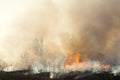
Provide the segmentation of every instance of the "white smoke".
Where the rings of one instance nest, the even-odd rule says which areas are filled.
[[[107,63],[111,65],[119,65],[119,61],[120,37],[119,32],[120,34],[119,20],[120,22],[120,15],[119,17],[120,12],[119,7],[120,1],[114,0],[108,0],[104,1],[98,0],[48,0],[0,0],[0,55],[1,61],[5,62],[5,66],[7,66],[6,70],[13,68],[21,69],[25,69],[31,66],[37,67],[37,69],[46,66],[47,66],[47,59],[51,62],[56,60],[57,63],[61,63],[64,58],[66,50],[71,50],[74,54],[74,52],[79,51],[83,54],[87,54],[91,60],[97,60],[101,62],[98,65],[102,63]],[[35,53],[35,49],[33,48],[34,40],[37,39],[41,38],[42,37],[45,42],[47,47],[47,51],[44,55],[40,56],[36,55]],[[28,53],[25,53],[27,57],[25,57],[21,58],[21,56],[25,51]],[[95,61],[95,63],[89,62],[90,64],[98,64]],[[43,62],[46,61],[46,64]],[[15,70],[17,69],[12,69]]]

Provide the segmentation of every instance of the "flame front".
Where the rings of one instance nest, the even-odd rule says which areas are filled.
[[[66,56],[64,64],[65,69],[73,71],[77,70],[81,70],[87,68],[89,68],[94,69],[92,68],[99,69],[106,70],[110,68],[110,66],[106,64],[98,64],[100,65],[96,64],[96,66],[93,62],[93,65],[90,66],[86,63],[88,63],[88,57],[86,55],[82,55],[81,57],[81,53],[78,51],[74,54],[71,53],[73,52],[67,51],[66,54]]]
[[[71,70],[77,70],[83,68],[85,65],[87,60],[88,59],[84,57],[84,59],[80,59],[81,55],[80,56],[80,52],[75,52],[77,53],[73,54],[69,51],[67,51],[66,54],[65,65],[64,65],[66,69]]]

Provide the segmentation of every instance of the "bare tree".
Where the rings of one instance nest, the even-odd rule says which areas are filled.
[[[47,52],[47,47],[43,39],[43,38],[39,39],[35,39],[34,41],[34,45],[33,46],[35,50],[35,55],[36,53],[39,57],[40,56]]]
[[[4,70],[4,69],[7,65],[4,61],[0,59],[0,71]]]
[[[39,72],[48,70],[47,69],[47,68],[46,64],[47,66],[46,57],[45,53],[47,53],[47,47],[42,37],[39,39],[35,39],[33,44],[33,48],[35,52],[35,53],[39,58],[37,62],[38,63],[36,67],[35,65],[36,68],[36,71]]]
[[[25,69],[30,69],[31,65],[29,65],[30,58],[29,57],[29,52],[25,51],[23,51],[25,52],[21,54],[20,59],[22,66],[25,66]]]
[[[28,54],[28,52],[26,51],[22,54],[21,55],[20,59],[21,57],[21,63],[24,65],[25,64],[27,60],[26,61]]]

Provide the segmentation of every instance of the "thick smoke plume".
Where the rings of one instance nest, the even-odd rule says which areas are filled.
[[[61,61],[64,57],[67,50],[71,51],[73,54],[77,51],[81,51],[81,54],[86,54],[90,60],[95,60],[112,65],[119,65],[120,51],[119,52],[120,46],[120,8],[119,10],[120,1],[118,0],[104,0],[106,1],[98,0],[0,0],[0,56],[2,64],[5,64],[2,62],[5,62],[7,66],[11,66],[12,65],[18,68],[27,68],[34,63],[35,64],[40,64],[39,60],[43,64],[46,59],[46,62],[50,60],[53,61],[57,61],[57,63],[61,62]],[[34,45],[36,40],[41,40],[42,37],[46,47],[46,53],[40,55],[36,55],[36,50]],[[39,41],[38,42],[39,45]]]

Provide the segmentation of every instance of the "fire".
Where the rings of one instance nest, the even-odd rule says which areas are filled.
[[[97,65],[95,66],[94,66],[95,65],[93,62],[93,65],[93,66],[90,66],[86,64],[88,64],[88,57],[85,55],[81,56],[80,52],[77,52],[74,54],[71,53],[73,52],[67,51],[66,54],[65,62],[64,63],[65,69],[70,70],[79,70],[83,69],[87,67],[88,68],[93,68],[94,67],[96,69],[99,69],[106,70],[110,68],[110,66],[106,64],[96,64]]]
[[[77,53],[73,54],[69,51],[67,51],[66,54],[65,64],[65,68],[69,70],[77,70],[83,68],[86,63],[87,59],[86,61],[87,57],[85,57],[84,60],[80,59],[81,55],[80,52],[75,52]]]
[[[106,64],[102,64],[101,67],[101,68],[105,70],[110,68],[110,66]]]

